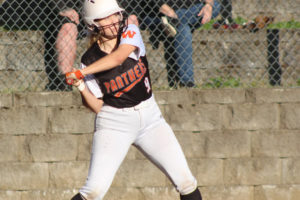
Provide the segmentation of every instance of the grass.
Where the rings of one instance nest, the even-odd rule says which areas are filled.
[[[268,25],[268,28],[273,29],[300,29],[300,22],[292,20],[291,21],[285,22],[279,22]]]
[[[201,86],[204,88],[236,88],[241,86],[241,83],[239,77],[238,79],[231,77],[225,79],[221,77],[216,77],[218,78],[210,78],[209,81],[208,81]]]
[[[267,28],[272,29],[300,29],[300,21],[290,20],[291,21],[282,22],[278,22],[270,24],[269,24]],[[209,22],[203,25],[198,29],[203,30],[208,30],[213,29],[212,25],[218,20],[216,19],[214,19]],[[236,23],[240,25],[244,25],[242,24],[247,23],[248,20],[245,19],[241,17],[238,17],[234,19],[235,23]]]

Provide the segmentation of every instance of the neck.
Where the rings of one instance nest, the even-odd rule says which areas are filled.
[[[110,53],[116,48],[117,42],[117,38],[112,39],[102,38],[102,40],[99,40],[97,41],[98,45],[102,51],[107,52],[105,53]]]

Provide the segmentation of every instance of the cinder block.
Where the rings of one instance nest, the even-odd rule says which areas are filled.
[[[48,164],[46,163],[0,163],[0,175],[1,179],[0,184],[0,190],[14,190],[18,191],[23,190],[37,190],[44,189],[48,188],[49,174],[48,168]]]
[[[89,162],[87,161],[82,161],[78,162],[64,162],[50,163],[49,166],[49,188],[54,189],[64,189],[77,188],[81,188],[84,184],[86,180],[88,174]]]
[[[229,129],[255,130],[262,129],[279,129],[279,106],[276,104],[257,104],[247,103],[245,104],[236,104],[228,106],[224,118],[226,121],[224,128]]]
[[[198,104],[203,103],[202,100],[202,91],[200,90],[193,90],[179,89],[175,91],[168,90],[160,91],[154,91],[155,98],[157,102],[159,105],[178,104]]]
[[[111,200],[146,200],[145,196],[142,192],[140,188],[122,187],[111,187],[106,195],[105,195],[104,199]]]
[[[11,94],[7,94],[1,93],[0,96],[0,108],[3,107],[12,107],[13,97],[13,95]]]
[[[300,129],[300,122],[299,124],[300,118],[300,104],[298,103],[294,103],[296,104],[289,103],[291,104],[282,104],[280,107],[280,114],[281,112],[280,119],[281,122],[280,127],[283,129]]]
[[[21,138],[21,136],[14,136],[0,135],[0,162],[8,162],[19,161],[21,158],[23,148],[22,148],[23,146]]]
[[[80,103],[76,104],[75,105],[74,97],[74,93],[70,92],[31,92],[27,93],[15,93],[14,96],[14,105],[17,106],[64,106],[68,106],[81,105]]]
[[[93,133],[89,134],[85,134],[81,135],[78,136],[78,151],[77,160],[82,161],[86,161],[90,160],[92,147]]]
[[[223,130],[225,131],[218,131],[184,132],[176,132],[176,136],[183,149],[187,158],[221,158],[244,157],[251,157],[251,132],[245,131]]]
[[[200,190],[202,194],[202,198],[204,199],[223,200],[253,200],[253,187],[251,186],[216,186],[212,187],[200,187]]]
[[[201,132],[192,133],[190,132],[175,132],[176,134],[177,139],[183,150],[186,157],[189,158],[203,158],[208,157],[206,149],[207,146],[205,142],[206,142],[206,135],[208,134]]]
[[[252,152],[253,156],[258,157],[299,157],[300,155],[300,136],[299,131],[295,130],[277,130],[273,131],[267,130],[263,130],[265,131],[257,131],[252,133]]]
[[[61,200],[69,200],[75,195],[77,191],[73,189],[68,190],[58,189],[46,189],[48,190],[43,190],[27,191],[23,191],[21,192],[22,198],[22,200]]]
[[[125,160],[121,165],[117,173],[113,182],[112,186],[117,187],[150,187],[148,186],[155,187],[162,187],[167,186],[170,182],[167,178],[165,174],[164,174],[153,164],[150,161],[146,160]]]
[[[143,196],[144,197],[140,200],[155,200],[159,199],[164,200],[170,200],[179,199],[179,194],[175,189],[174,187],[146,187],[141,189]]]
[[[22,200],[21,191],[0,191],[0,199],[11,200]],[[25,200],[27,200],[26,198]]]
[[[74,106],[75,107],[61,107],[49,108],[49,119],[50,131],[53,133],[90,133],[94,132],[94,126],[95,114],[89,110],[87,108]]]
[[[169,105],[164,106],[165,117],[169,124],[170,124],[174,131],[188,131],[219,130],[222,126],[222,117],[223,115],[222,110],[222,106],[218,105],[200,104],[182,104],[180,103],[176,105],[175,104]]]
[[[42,32],[38,31],[15,31],[9,33],[12,33],[8,35],[9,39],[6,42],[7,53],[6,55],[7,65],[8,63],[7,69],[16,70],[28,70],[32,71],[37,70],[44,70],[43,53],[44,48],[43,43],[43,39]]]
[[[198,183],[198,186],[213,186],[224,185],[223,178],[223,160],[221,159],[189,159],[188,162],[191,170],[193,174],[196,178]]]
[[[300,186],[298,185],[264,185],[262,186],[256,186],[254,190],[254,199],[257,200],[298,200],[300,196]]]
[[[78,136],[70,135],[39,135],[41,136],[36,136],[28,137],[27,140],[28,145],[34,162],[46,162],[61,161],[65,161],[76,160],[77,154],[78,145],[79,141],[78,140]]]
[[[147,159],[142,153],[142,152],[138,150],[135,146],[131,146],[126,156],[126,159],[129,160],[143,160]]]
[[[283,183],[286,184],[295,184],[299,185],[300,183],[300,161],[299,157],[293,157],[295,158],[291,158],[283,159],[283,168]]]
[[[262,89],[258,88],[254,90],[253,90],[255,94],[257,104],[258,103],[280,103],[295,102],[299,102],[300,90],[300,88],[286,88],[284,89],[280,88],[275,88],[271,90],[269,89]]]
[[[246,157],[250,157],[251,155],[251,133],[247,131],[243,131],[225,130],[227,131],[218,132],[206,133],[205,136],[205,149],[206,155],[207,157],[220,158]]]
[[[47,113],[45,108],[39,107],[16,107],[7,109],[0,108],[0,134],[41,134],[46,133],[47,121]]]
[[[201,96],[203,100],[203,103],[216,104],[214,103],[221,104],[240,103],[244,103],[246,100],[246,93],[245,89],[240,89],[234,88],[236,89],[213,89],[201,90]]]
[[[228,159],[224,161],[224,181],[226,185],[254,185],[275,184],[281,184],[281,160],[276,158],[238,158],[236,159]]]

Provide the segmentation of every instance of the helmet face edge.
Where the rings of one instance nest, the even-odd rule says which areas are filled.
[[[124,11],[124,9],[120,7],[119,6],[116,0],[85,0],[83,7],[83,17],[85,22],[88,26],[90,28],[97,26],[94,21],[95,19],[99,19],[107,17],[115,13]]]

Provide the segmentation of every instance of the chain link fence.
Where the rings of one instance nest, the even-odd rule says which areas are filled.
[[[195,17],[204,5],[205,1],[198,1],[191,7],[187,5],[189,1],[165,1],[176,13],[166,11],[155,1],[119,0],[120,5],[125,8],[128,14],[134,14],[138,16],[147,53],[153,87],[161,89],[188,87],[205,88],[236,87],[268,87],[272,86],[285,87],[296,87],[300,85],[300,0],[231,0],[215,0],[213,7],[213,19],[204,25],[201,24],[202,17]],[[58,13],[66,8],[72,8],[81,14],[81,1],[62,1],[58,0],[46,1],[24,0],[2,0],[1,10],[0,45],[1,52],[0,59],[0,91],[43,91],[47,90],[62,91],[69,91],[73,89],[65,85],[63,73],[59,70],[58,53],[56,42],[59,30],[64,23],[71,23]],[[75,67],[79,66],[81,56],[87,47],[85,26],[81,20],[78,30]]]

